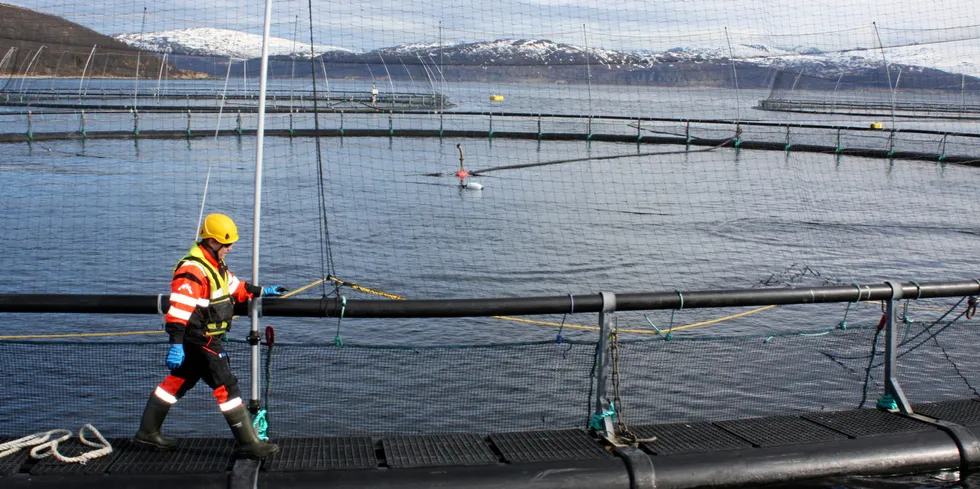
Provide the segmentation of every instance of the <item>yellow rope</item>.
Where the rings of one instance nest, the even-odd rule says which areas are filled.
[[[491,318],[522,323],[539,325],[557,327],[561,327],[562,324],[554,322],[527,319],[505,316],[494,316]],[[564,324],[565,328],[589,330],[597,330],[600,328],[593,326],[580,325],[572,324]]]
[[[348,282],[338,278],[330,276],[329,279],[343,286],[347,286],[355,290],[388,298],[394,300],[407,300],[406,298],[396,295],[360,286],[354,283]]]
[[[323,278],[316,281],[305,286],[289,292],[283,295],[282,294],[282,298],[287,298],[296,294],[300,293],[324,282],[327,278]]]
[[[776,305],[770,305],[728,316],[707,321],[683,325],[671,328],[671,330],[676,331],[696,327],[709,325],[746,316],[776,307]],[[577,329],[594,330],[599,330],[599,328],[594,326],[590,326],[567,324],[563,325],[559,323],[526,319],[504,316],[494,316],[494,318],[505,320],[539,325]],[[642,329],[638,330],[634,329],[621,329],[620,332],[624,333],[647,334],[655,335],[660,334],[658,331]]]
[[[564,324],[552,322],[519,318],[506,316],[493,316],[494,319],[530,324],[588,330],[598,330],[598,327],[572,324]],[[673,331],[714,324],[760,312],[776,307],[776,305],[771,305],[712,320],[696,323],[684,325],[672,328]],[[330,276],[329,279],[343,286],[347,286],[355,290],[385,297],[395,300],[407,300],[403,297],[368,288]],[[641,334],[661,334],[659,332],[644,329],[640,330],[631,330],[621,330],[619,332]],[[311,286],[321,282],[321,280],[311,285]],[[308,286],[298,290],[305,290]]]
[[[681,330],[695,327],[708,325],[745,316],[766,310],[777,307],[776,305],[769,305],[729,316],[712,320],[696,323],[684,325],[672,328],[673,331]]]

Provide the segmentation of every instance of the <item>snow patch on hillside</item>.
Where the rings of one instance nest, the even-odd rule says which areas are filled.
[[[141,33],[118,34],[113,37],[132,46],[149,51],[164,53],[169,51],[173,54],[226,57],[241,59],[250,59],[260,57],[262,50],[262,36],[228,29],[210,28],[188,28],[139,34]],[[269,37],[269,56],[287,56],[310,57],[310,45],[278,37]],[[330,51],[355,52],[351,49],[328,45],[316,45],[315,50],[317,55]]]

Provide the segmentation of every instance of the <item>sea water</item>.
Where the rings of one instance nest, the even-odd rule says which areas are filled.
[[[588,118],[561,120],[553,114],[643,116],[688,119],[767,120],[865,126],[867,117],[817,116],[764,112],[751,108],[766,92],[701,89],[647,89],[616,87],[455,84],[445,90],[456,105],[441,117],[389,117],[385,114],[323,114],[318,123],[330,128],[445,128],[487,131],[482,138],[270,138],[266,140],[261,223],[260,284],[281,283],[295,289],[329,274],[404,298],[470,298],[763,287],[768,286],[878,283],[886,279],[932,281],[971,279],[975,274],[977,168],[933,162],[876,160],[825,154],[666,146],[505,139],[491,135],[509,129],[564,131],[636,131],[624,121],[590,127]],[[250,280],[255,138],[222,136],[185,140],[72,140],[5,145],[0,171],[5,189],[0,196],[4,272],[0,284],[3,293],[166,294],[172,266],[192,243],[200,208],[233,214],[244,237],[227,260],[232,270]],[[485,317],[464,320],[347,320],[343,331],[346,342],[376,345],[450,345],[555,339],[554,326],[514,325]],[[694,336],[766,336],[804,329],[834,328],[846,308],[842,303],[816,311],[785,307],[685,333]],[[158,317],[6,315],[5,333],[66,333],[160,328]],[[485,172],[480,192],[460,191],[453,175],[459,164],[459,143],[468,169],[645,153],[659,154]],[[714,319],[723,314],[714,310],[621,314],[620,327],[637,329]],[[269,319],[289,341],[330,342],[334,332],[322,319]],[[79,113],[32,115],[33,130],[77,130]],[[185,115],[145,113],[139,121],[142,130],[185,128]],[[235,128],[234,107],[224,114],[193,115],[194,131]],[[131,130],[135,117],[125,114],[90,114],[89,128]],[[894,124],[952,131],[975,130],[973,122],[899,120]],[[4,132],[23,132],[27,114],[13,108],[0,124]],[[952,487],[958,483],[935,478],[894,480],[901,487]],[[371,296],[316,285],[301,297],[342,294],[365,299]],[[880,487],[893,481],[827,481],[823,487]],[[876,321],[877,310],[854,307],[851,324]],[[683,123],[664,123],[651,129],[683,135]],[[567,339],[593,340],[592,330],[566,330]],[[491,113],[528,113],[519,123]],[[270,121],[271,128],[289,127],[281,113]],[[312,115],[296,115],[292,122],[308,128]],[[489,93],[505,93],[504,106],[487,99]],[[487,112],[480,118],[454,116],[454,112]],[[936,140],[913,143],[931,151]],[[594,319],[571,316],[577,322],[594,325]]]

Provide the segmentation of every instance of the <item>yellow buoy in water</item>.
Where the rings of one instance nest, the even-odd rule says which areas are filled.
[[[883,127],[882,123],[878,122],[873,122],[870,124],[870,128],[873,129],[882,129]]]
[[[492,101],[502,101],[504,100],[504,96],[499,94],[492,94],[494,95],[490,95],[489,100]]]

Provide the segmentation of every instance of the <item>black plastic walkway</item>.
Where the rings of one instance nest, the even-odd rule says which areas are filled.
[[[133,446],[129,440],[112,440],[114,453],[83,465],[61,463],[54,459],[30,460],[25,450],[0,460],[0,488],[34,487],[104,489],[133,487],[179,489],[208,488],[358,488],[375,487],[408,488],[450,487],[459,488],[659,488],[740,487],[845,475],[876,475],[922,473],[945,469],[961,469],[980,466],[980,402],[970,399],[912,406],[917,414],[912,417],[872,409],[711,422],[631,426],[636,435],[657,440],[641,444],[640,449],[614,448],[581,430],[569,430],[490,434],[394,435],[377,437],[279,438],[280,452],[264,461],[234,460],[232,439],[182,439],[174,452],[149,451]],[[77,454],[82,446],[76,441],[61,444],[61,452],[68,456]]]

